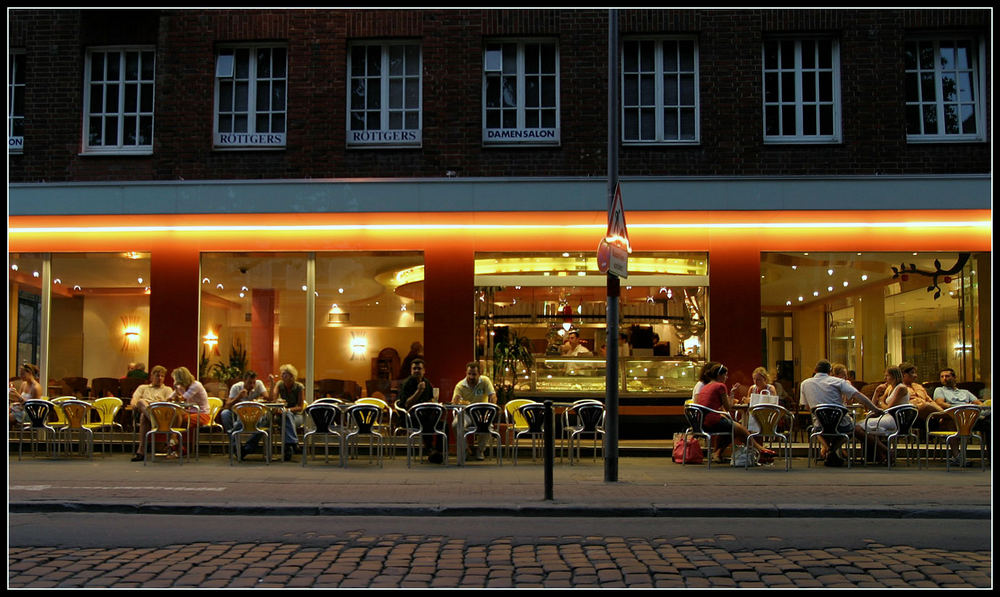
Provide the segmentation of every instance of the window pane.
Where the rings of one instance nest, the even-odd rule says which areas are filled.
[[[504,110],[502,113],[503,128],[516,128],[517,124],[516,116],[517,116],[516,112],[512,110]]]
[[[243,48],[241,49],[236,49],[234,53],[235,61],[235,78],[240,79],[248,79],[250,72],[249,68],[250,54],[249,49]]]
[[[820,87],[819,92],[819,100],[825,102],[833,102],[833,77],[831,72],[822,72],[818,74]]]
[[[681,122],[681,138],[685,140],[693,140],[695,137],[695,113],[694,109],[685,108],[680,110]]]
[[[125,84],[124,112],[135,112],[137,109],[137,84]]]
[[[640,43],[640,69],[644,72],[650,72],[654,70],[655,66],[655,45],[653,41],[645,40]]]
[[[504,76],[502,81],[503,87],[502,94],[504,107],[516,107],[517,90],[516,89],[516,78],[512,77],[508,77]]]
[[[232,103],[233,83],[226,81],[219,81],[219,109],[223,112],[228,112],[232,110],[233,102]]]
[[[367,114],[367,122],[368,130],[379,130],[382,128],[381,121],[381,113],[377,111],[369,111]]]
[[[419,78],[407,78],[405,86],[405,106],[408,108],[419,108],[420,104],[420,99],[419,92],[420,94]]]
[[[921,126],[920,111],[921,113],[919,106],[911,105],[905,107],[906,133],[909,135],[917,135],[922,134]]]
[[[223,133],[228,133],[232,132],[232,116],[220,116],[218,119],[218,132]]]
[[[680,69],[686,71],[694,71],[694,42],[690,40],[683,40],[679,42],[680,60]]]
[[[829,105],[820,105],[820,135],[832,135],[834,130],[833,106]]]
[[[241,82],[236,84],[235,91],[235,110],[239,112],[246,112],[249,107],[248,90],[249,88],[248,83]]]
[[[403,108],[403,81],[400,79],[394,79],[389,81],[389,108],[394,109]]]
[[[786,105],[782,106],[781,115],[782,119],[781,126],[782,130],[781,135],[796,135],[797,133],[795,113],[795,107]]]
[[[407,111],[405,115],[405,128],[411,130],[419,128],[419,112],[413,111]]]
[[[923,101],[935,101],[937,97],[934,73],[921,73],[921,92]]]
[[[962,105],[962,134],[973,134],[977,133],[977,126],[974,107],[971,105]]]
[[[503,49],[503,65],[502,72],[505,74],[517,73],[517,48],[515,44],[504,44]]]
[[[765,102],[776,102],[780,99],[779,94],[778,73],[774,72],[764,73],[764,80]]]
[[[643,140],[656,140],[655,119],[655,110],[650,108],[650,109],[641,109],[641,133]]]
[[[768,70],[774,70],[778,68],[778,43],[773,41],[764,43],[764,68]]]
[[[803,135],[815,135],[817,132],[817,111],[815,105],[803,105]]]
[[[680,103],[683,105],[694,105],[695,101],[695,90],[694,75],[682,75],[680,79],[681,86],[680,89]]]
[[[407,45],[405,48],[405,75],[420,75],[420,48],[416,45]]]
[[[357,112],[351,111],[350,123],[351,121],[350,128],[352,130],[364,130],[364,120],[362,112]]]
[[[126,66],[125,75],[125,80],[132,81],[138,80],[139,76],[139,56],[138,52],[126,52],[125,57]]]
[[[104,67],[105,53],[96,52],[91,55],[91,81],[104,81]]]
[[[541,70],[545,73],[556,74],[556,49],[554,44],[541,44]]]
[[[795,66],[795,41],[782,41],[780,44],[780,67],[783,69],[793,69]]]
[[[638,102],[638,76],[628,76],[624,78],[623,90],[624,98],[623,103],[627,106],[635,106]]]
[[[667,75],[663,76],[663,101],[666,106],[675,106],[678,102],[678,86],[677,75]]]
[[[233,132],[238,133],[244,133],[248,132],[249,119],[246,114],[236,114],[233,119]]]
[[[401,76],[404,72],[404,46],[398,45],[388,45],[389,61],[389,76]]]
[[[525,106],[529,108],[539,107],[539,99],[540,91],[538,87],[539,83],[537,77],[527,77],[525,80]]]
[[[268,110],[270,97],[270,83],[266,81],[257,82],[256,91],[256,110],[260,111],[264,111]]]
[[[624,111],[623,120],[623,124],[624,138],[627,140],[638,140],[638,110],[634,109],[628,109]]]
[[[134,116],[127,116],[123,118],[123,145],[127,145],[129,146],[136,145],[137,141],[137,118]]]
[[[388,128],[392,130],[398,130],[402,128],[403,116],[403,112],[394,111],[389,113],[389,119]]]
[[[351,48],[351,66],[352,76],[356,77],[364,75],[365,63],[365,51],[364,47],[355,46]]]
[[[527,74],[537,74],[539,71],[539,46],[535,44],[525,44],[524,49],[524,72]]]
[[[103,87],[100,85],[90,85],[90,113],[99,113],[103,112]]]
[[[906,101],[919,101],[918,79],[916,73],[906,73],[904,79],[905,97]]]
[[[141,76],[143,81],[152,81],[154,78],[154,73],[155,57],[154,52],[146,51],[141,53]]]
[[[257,78],[269,78],[271,75],[270,50],[263,48],[258,48],[256,52],[256,62]]]
[[[271,94],[271,110],[282,111],[285,109],[285,86],[282,82],[278,82],[272,85]]]
[[[283,113],[276,113],[272,114],[271,121],[271,133],[282,133],[286,132],[286,126],[285,128],[286,118]]]
[[[119,85],[106,85],[105,102],[105,111],[109,113],[114,113],[118,111],[119,101]]]
[[[633,41],[626,41],[623,46],[623,72],[633,72],[637,70],[638,62],[638,43]]]
[[[118,129],[117,125],[118,123],[117,118],[106,118],[104,121],[104,140],[106,145],[116,145],[119,143],[118,138]]]
[[[351,109],[364,109],[364,100],[366,92],[366,80],[362,78],[358,78],[353,80],[351,99]]]
[[[765,107],[765,134],[771,136],[775,136],[780,134],[779,123],[779,107],[772,105]]]
[[[106,55],[108,56],[107,65],[107,81],[119,81],[120,79],[121,57],[120,52],[110,52]]]
[[[500,106],[500,81],[499,77],[492,76],[487,78],[486,85],[486,104],[487,108],[496,108]]]
[[[366,101],[366,108],[371,109],[377,109],[381,108],[381,80],[377,78],[371,78],[369,81],[369,86]]]
[[[832,51],[833,43],[829,40],[822,40],[817,43],[819,54],[818,58],[819,60],[819,67],[822,69],[831,69],[833,65],[832,62]]]
[[[925,134],[938,134],[937,116],[936,107],[932,105],[923,105],[923,116],[924,130]]]
[[[957,106],[951,104],[947,104],[944,106],[945,128],[945,134],[955,134],[959,133]]]
[[[142,84],[140,87],[141,100],[140,98],[140,110],[147,113],[152,112],[153,108],[154,90],[152,84]]]
[[[675,140],[679,138],[678,124],[677,119],[677,110],[668,109],[663,111],[664,140]]]
[[[263,133],[270,132],[269,119],[270,121],[269,114],[257,114],[255,121],[255,131],[259,133]]]
[[[89,119],[88,133],[89,131],[88,140],[88,145],[93,146],[99,146],[103,145],[103,140],[102,135],[103,129],[102,122],[102,118],[98,117],[93,117]]]
[[[153,117],[149,116],[141,116],[139,119],[139,145],[152,145],[152,139]]]
[[[539,114],[537,110],[531,110],[525,112],[525,128],[539,128]]]
[[[795,101],[796,97],[795,90],[795,72],[785,72],[781,74],[781,101],[786,102],[790,102]]]
[[[652,105],[655,103],[655,80],[653,75],[642,75],[640,81],[640,103],[645,106]]]
[[[663,69],[666,73],[678,70],[677,49],[677,42],[670,40],[665,40],[662,47],[663,57]]]
[[[808,40],[801,41],[802,69],[814,69],[816,66],[816,55],[815,42]]]
[[[285,78],[286,74],[286,48],[275,48],[271,51],[272,55],[272,63],[273,77],[278,78]]]

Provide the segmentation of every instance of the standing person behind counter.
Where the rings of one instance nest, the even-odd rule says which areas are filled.
[[[290,461],[293,455],[298,452],[298,440],[296,428],[304,423],[303,410],[305,406],[305,387],[297,381],[297,370],[291,363],[280,366],[280,383],[278,377],[270,373],[269,378],[271,384],[270,393],[272,401],[284,401],[286,408],[283,421],[284,461]]]
[[[560,350],[561,355],[566,356],[593,356],[593,353],[581,344],[578,331],[573,330],[568,332],[566,336],[567,340],[563,345]]]

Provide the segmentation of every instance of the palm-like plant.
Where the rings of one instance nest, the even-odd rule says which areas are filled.
[[[497,392],[498,402],[501,406],[513,398],[518,371],[521,366],[527,368],[533,366],[533,359],[528,338],[518,335],[515,330],[510,330],[506,338],[499,341],[494,345],[493,362],[493,374],[494,388]]]

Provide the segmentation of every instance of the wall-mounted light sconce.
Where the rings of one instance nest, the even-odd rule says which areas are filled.
[[[351,352],[351,360],[360,359],[364,359],[366,356],[368,343],[366,335],[362,333],[352,332],[351,335],[351,342],[350,346]]]
[[[218,326],[218,329],[209,329],[206,335],[203,336],[203,342],[206,348],[206,353],[220,355],[218,347],[219,336],[218,333],[221,329],[221,326]]]
[[[126,315],[121,317],[123,328],[123,342],[121,350],[123,353],[138,352],[141,335],[140,318],[136,315]]]
[[[338,324],[349,323],[350,319],[350,314],[341,310],[337,304],[333,304],[328,314],[327,324]]]

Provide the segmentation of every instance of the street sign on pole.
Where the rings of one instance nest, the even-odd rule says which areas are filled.
[[[631,251],[628,235],[620,186],[616,183],[612,203],[609,212],[608,227],[606,235],[599,245],[598,250],[598,265],[601,272],[624,278],[628,278],[628,255]]]

